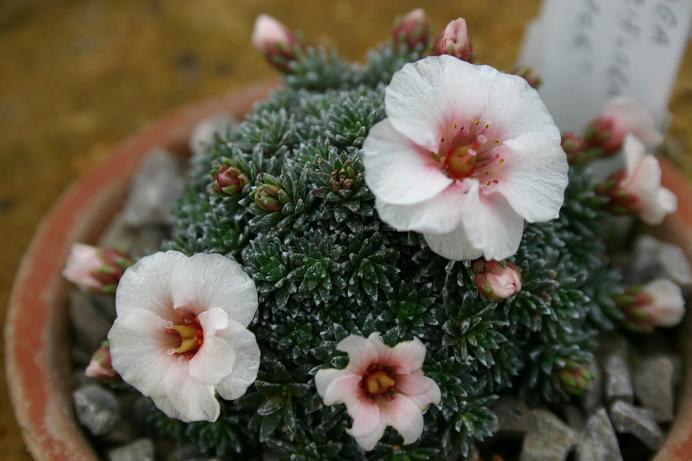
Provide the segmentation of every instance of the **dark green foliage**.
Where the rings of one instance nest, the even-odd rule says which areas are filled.
[[[218,252],[238,259],[256,284],[260,299],[259,315],[250,327],[261,346],[262,360],[257,382],[240,401],[223,403],[222,417],[217,422],[182,425],[159,416],[157,424],[164,434],[188,439],[210,453],[238,452],[251,457],[261,445],[291,460],[389,459],[394,460],[442,459],[467,452],[474,443],[489,436],[496,421],[489,407],[500,393],[517,391],[530,400],[558,401],[567,395],[556,376],[568,363],[589,364],[598,332],[612,327],[611,318],[618,315],[609,298],[617,288],[618,274],[608,268],[602,231],[604,217],[591,206],[596,199],[584,174],[574,170],[559,220],[526,226],[522,244],[513,262],[522,270],[522,292],[501,303],[488,302],[475,288],[470,262],[451,262],[432,253],[418,234],[397,232],[380,222],[374,210],[374,199],[364,183],[361,147],[369,128],[384,117],[383,90],[395,70],[424,52],[390,45],[373,52],[364,68],[351,67],[328,53],[316,49],[292,65],[286,87],[255,107],[240,128],[217,140],[205,157],[194,159],[190,183],[180,203],[171,247],[187,253]],[[401,438],[391,428],[374,451],[365,454],[345,431],[351,422],[343,406],[324,407],[314,387],[313,376],[320,368],[346,366],[346,357],[334,348],[349,333],[366,336],[378,330],[388,345],[418,337],[428,346],[424,372],[441,386],[442,403],[426,412],[424,436],[415,445],[401,446]],[[238,168],[249,180],[240,193],[229,196],[213,190],[214,174],[222,164]]]

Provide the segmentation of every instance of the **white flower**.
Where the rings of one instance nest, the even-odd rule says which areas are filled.
[[[522,237],[524,222],[540,222],[554,219],[558,216],[567,182],[568,167],[559,132],[537,92],[521,77],[502,73],[490,67],[473,65],[450,56],[435,56],[407,65],[394,75],[385,95],[386,118],[371,129],[364,143],[365,180],[376,197],[376,207],[382,220],[398,230],[411,230],[423,233],[428,244],[434,252],[453,260],[471,259],[483,256],[487,259],[503,260],[517,251]]]
[[[246,327],[254,317],[258,304],[256,286],[237,263],[220,255],[200,254],[189,257],[173,250],[146,256],[126,271],[120,281],[116,295],[117,318],[108,335],[113,367],[123,379],[152,400],[167,415],[186,422],[218,419],[220,409],[215,393],[228,400],[239,398],[255,380],[259,366],[260,352],[254,336]]]
[[[646,154],[644,146],[634,135],[628,135],[625,140],[624,148],[625,162],[625,176],[619,183],[619,188],[634,199],[633,205],[642,220],[649,224],[660,224],[666,215],[674,212],[677,208],[677,197],[668,189],[661,186],[661,171],[659,163],[655,156]]]
[[[372,450],[383,435],[387,426],[392,426],[403,438],[404,444],[414,443],[421,435],[424,427],[423,415],[429,405],[440,403],[441,394],[438,385],[431,379],[424,376],[421,370],[426,354],[426,348],[418,339],[402,342],[391,348],[383,343],[378,333],[373,333],[367,338],[351,334],[337,345],[338,350],[348,353],[349,363],[345,370],[327,369],[318,371],[315,377],[316,387],[325,405],[344,404],[354,423],[348,432],[364,450]]]

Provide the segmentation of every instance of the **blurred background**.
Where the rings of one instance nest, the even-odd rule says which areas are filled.
[[[467,18],[478,61],[509,71],[515,62],[525,24],[537,14],[540,0],[391,1],[341,0],[0,0],[0,230],[5,245],[0,251],[0,323],[4,323],[5,309],[16,267],[42,215],[70,183],[104,157],[118,141],[171,109],[276,76],[249,41],[255,17],[262,12],[271,14],[292,28],[302,30],[309,41],[336,47],[349,60],[361,60],[369,47],[387,38],[394,18],[422,5],[430,16],[434,35],[451,19],[460,16]],[[687,48],[670,105],[673,116],[664,149],[692,179],[692,157],[688,155],[692,142],[692,51]],[[29,459],[10,408],[2,364],[0,384],[0,459]]]

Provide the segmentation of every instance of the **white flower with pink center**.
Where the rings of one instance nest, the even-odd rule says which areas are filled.
[[[217,254],[199,254],[189,257],[173,250],[144,257],[127,270],[121,279],[116,295],[117,318],[108,335],[112,365],[124,380],[152,400],[168,416],[187,422],[204,420],[215,421],[221,409],[216,394],[227,400],[238,399],[255,380],[260,363],[260,351],[253,334],[246,328],[253,318],[258,306],[257,294],[254,283],[236,262]]]
[[[386,118],[370,130],[363,147],[366,182],[376,197],[376,205],[380,218],[397,230],[422,232],[432,251],[452,260],[474,259],[483,255],[486,259],[502,260],[516,253],[522,237],[524,222],[542,222],[558,218],[568,180],[568,166],[559,131],[536,91],[521,77],[502,73],[490,67],[473,65],[450,56],[443,55],[424,59],[406,66],[395,74],[385,93]]]
[[[337,349],[348,354],[350,364],[344,369],[327,369],[318,371],[315,377],[316,389],[326,405],[345,404],[353,422],[348,432],[364,450],[372,450],[383,435],[387,426],[393,427],[403,438],[404,445],[412,443],[420,438],[424,427],[423,415],[430,404],[438,404],[442,396],[436,382],[425,376],[421,370],[426,354],[426,347],[417,339],[400,343],[391,349],[383,343],[378,333],[373,333],[367,338],[351,334],[337,345]]]

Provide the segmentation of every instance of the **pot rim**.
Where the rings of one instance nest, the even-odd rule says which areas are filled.
[[[76,241],[93,241],[100,235],[124,201],[129,184],[144,156],[154,148],[161,146],[181,154],[185,152],[189,135],[196,124],[208,117],[228,112],[240,118],[275,85],[274,81],[253,84],[227,94],[171,112],[127,138],[87,174],[78,180],[65,192],[42,220],[28,248],[22,258],[12,287],[5,328],[5,352],[6,374],[12,406],[24,439],[33,457],[38,460],[96,461],[97,456],[73,415],[70,382],[67,303],[68,283],[62,279],[61,270],[71,246]],[[692,367],[685,367],[676,416],[667,439],[655,457],[655,461],[681,461],[692,458],[692,419],[684,416],[692,413]],[[677,213],[666,218],[662,234],[682,247],[692,261],[692,201],[680,200]],[[692,197],[692,185],[666,158],[661,158],[663,183],[681,198]],[[687,315],[680,337],[684,363],[692,361],[692,315]]]

